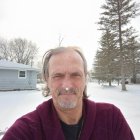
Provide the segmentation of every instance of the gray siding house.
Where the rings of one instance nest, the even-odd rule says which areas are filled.
[[[30,67],[32,66],[17,63],[4,60],[0,60],[0,90],[19,90],[32,89],[36,89],[37,77],[38,70],[34,68]]]

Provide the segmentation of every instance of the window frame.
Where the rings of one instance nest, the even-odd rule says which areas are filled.
[[[27,71],[25,70],[18,70],[18,78],[21,79],[26,79],[27,77]],[[21,72],[25,72],[24,77],[22,76]]]

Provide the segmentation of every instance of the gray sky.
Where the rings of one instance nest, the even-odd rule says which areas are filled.
[[[19,37],[28,39],[35,43],[40,50],[39,55],[40,59],[47,49],[57,47],[59,40],[60,35],[63,39],[62,45],[64,46],[71,45],[75,45],[81,47],[86,57],[88,64],[89,69],[91,68],[96,51],[99,46],[98,42],[100,34],[100,31],[97,31],[98,26],[95,24],[99,18],[99,14],[101,10],[100,7],[104,2],[106,0],[100,0],[96,1],[90,0],[0,0],[0,36],[6,39],[16,38]],[[134,26],[140,33],[140,17],[139,17],[132,22]],[[140,2],[140,0],[136,1]]]

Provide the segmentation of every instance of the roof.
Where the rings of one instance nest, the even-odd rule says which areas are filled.
[[[17,70],[31,70],[38,71],[38,69],[37,68],[33,68],[32,66],[18,63],[10,61],[4,60],[0,60],[0,69],[4,69]]]

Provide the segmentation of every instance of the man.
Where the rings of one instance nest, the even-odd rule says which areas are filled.
[[[37,107],[35,111],[27,114],[17,120],[9,130],[8,130],[2,140],[135,140],[131,130],[122,114],[118,108],[111,104],[103,103],[96,103],[87,99],[86,87],[87,71],[87,64],[85,58],[81,52],[79,48],[73,47],[57,47],[59,48],[49,50],[44,57],[43,74],[47,87],[46,92],[51,94],[52,98]]]

